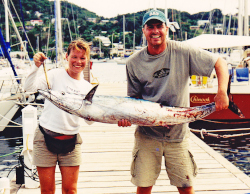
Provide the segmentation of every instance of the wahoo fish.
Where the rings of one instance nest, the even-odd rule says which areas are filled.
[[[214,102],[202,106],[182,108],[178,107],[171,107],[162,105],[162,104],[140,99],[130,97],[112,96],[98,95],[94,95],[98,85],[93,87],[87,95],[71,93],[62,92],[50,90],[38,90],[39,93],[59,108],[67,112],[78,116],[87,120],[105,123],[116,124],[122,119],[127,119],[131,124],[135,124],[141,126],[165,126],[174,125],[192,122],[203,118],[214,112],[216,110]],[[229,106],[230,110],[231,110],[242,118],[244,118],[244,116],[235,104],[230,100]]]

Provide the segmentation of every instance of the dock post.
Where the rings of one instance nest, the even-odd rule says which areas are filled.
[[[35,180],[39,178],[37,176],[34,172],[34,168],[35,168],[32,164],[32,160],[33,160],[32,156],[33,144],[34,133],[37,126],[37,108],[34,107],[30,105],[29,105],[23,109],[22,108],[22,113],[23,133],[23,149],[22,154],[24,157],[24,163],[26,167],[32,170],[26,170],[25,173],[25,180],[24,178],[26,188],[38,188],[39,186],[39,181]]]

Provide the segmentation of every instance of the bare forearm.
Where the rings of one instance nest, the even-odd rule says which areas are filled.
[[[216,61],[215,68],[218,80],[218,89],[217,94],[215,98],[216,105],[216,109],[219,110],[225,109],[228,107],[229,99],[228,101],[227,90],[229,78],[228,70],[226,61],[220,58]]]

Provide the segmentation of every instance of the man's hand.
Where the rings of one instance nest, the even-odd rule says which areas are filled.
[[[229,99],[226,92],[218,92],[215,97],[215,99],[214,97],[216,107],[216,111],[221,111],[219,110],[227,109],[229,105]]]
[[[35,54],[33,58],[34,62],[37,67],[40,67],[47,58],[42,52],[39,52]]]
[[[122,120],[118,121],[118,126],[121,127],[126,127],[131,126],[131,124],[128,120],[124,119],[120,119]]]

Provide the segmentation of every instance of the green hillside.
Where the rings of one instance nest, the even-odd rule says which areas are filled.
[[[78,6],[70,3],[65,0],[61,2],[62,18],[68,18],[69,24],[66,20],[62,20],[62,27],[64,47],[67,47],[70,41],[70,34],[73,39],[80,37],[83,38],[87,41],[92,43],[93,46],[98,46],[99,42],[93,38],[96,36],[101,35],[109,37],[111,39],[112,34],[114,35],[113,41],[116,43],[123,41],[123,16],[119,15],[116,17],[108,19],[110,21],[102,25],[100,21],[107,18],[101,17],[92,12]],[[54,2],[46,0],[21,0],[22,3],[23,15],[28,36],[35,51],[38,51],[38,45],[40,51],[45,49],[49,38],[49,48],[53,48],[55,45],[54,24],[51,22],[54,17]],[[198,20],[209,20],[210,12],[202,12],[191,15],[186,12],[180,12],[176,10],[168,9],[169,21],[176,21],[180,25],[181,29],[174,33],[170,32],[170,38],[177,40],[184,40],[186,33],[188,39],[203,33],[209,33],[208,26],[202,26],[198,29],[192,30],[189,28],[192,26],[196,26]],[[139,12],[125,15],[126,21],[125,26],[125,30],[131,33],[126,33],[126,48],[133,48],[133,37],[135,31],[135,44],[136,46],[141,44],[142,34],[141,27],[142,17],[147,10]],[[21,24],[18,17],[22,20],[19,0],[10,0],[9,5],[10,9],[17,26],[24,40],[25,36],[22,30]],[[216,27],[216,24],[223,22],[223,16],[220,10],[216,9],[212,11],[212,25]],[[4,34],[5,32],[5,22],[4,5],[0,6],[0,26]],[[11,23],[10,22],[11,45],[15,45],[18,41]],[[43,25],[32,27],[30,20],[43,20]],[[96,18],[96,24],[87,20],[89,18]],[[28,50],[32,58],[33,53],[31,49]],[[21,49],[17,47],[12,47],[12,50],[16,50]],[[229,17],[226,15],[226,24],[228,23]],[[235,17],[234,19],[234,25],[237,24]],[[68,26],[68,24],[70,26],[70,31]]]

